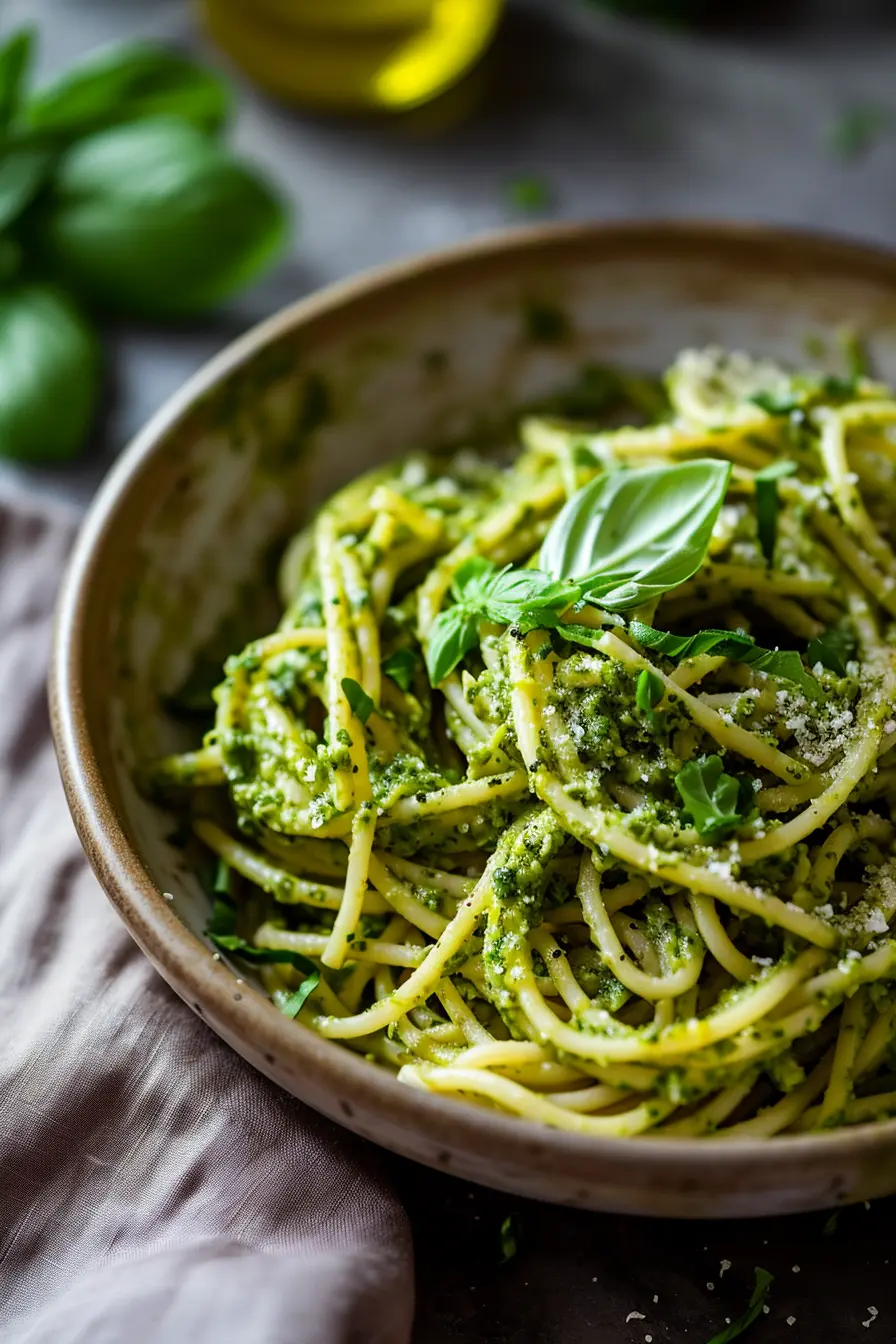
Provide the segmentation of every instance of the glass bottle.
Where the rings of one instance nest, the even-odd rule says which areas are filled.
[[[285,99],[325,108],[352,110],[374,109],[401,110],[425,103],[459,79],[485,49],[497,26],[504,0],[199,0],[206,26],[215,42],[262,87]]]

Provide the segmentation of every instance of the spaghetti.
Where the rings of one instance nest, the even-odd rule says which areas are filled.
[[[598,428],[560,419],[528,418],[511,467],[480,456],[412,457],[352,483],[289,546],[280,573],[286,611],[277,631],[230,658],[214,695],[215,721],[197,751],[157,763],[152,785],[189,809],[195,841],[219,859],[211,940],[226,954],[258,963],[262,982],[285,1013],[395,1070],[402,1081],[585,1135],[776,1135],[873,1120],[896,1112],[892,1048],[896,1034],[896,829],[896,671],[890,623],[896,614],[896,399],[878,382],[789,373],[769,362],[714,350],[682,353],[660,388],[620,375],[608,377],[606,425],[649,409],[650,423]]]

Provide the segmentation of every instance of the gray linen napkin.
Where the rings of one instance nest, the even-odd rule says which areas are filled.
[[[65,806],[50,740],[45,701],[45,678],[53,599],[74,528],[74,518],[21,499],[0,501],[0,1339],[16,1344],[375,1344],[407,1344],[413,1311],[412,1256],[406,1217],[379,1168],[377,1154],[277,1090],[230,1051],[170,992],[126,934],[86,865]]]

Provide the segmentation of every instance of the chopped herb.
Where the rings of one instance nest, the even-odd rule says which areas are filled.
[[[552,637],[552,643],[556,639],[562,639],[591,648],[597,649],[603,634],[603,630],[572,622],[564,622],[551,631]]]
[[[316,969],[307,975],[300,986],[294,991],[276,990],[273,995],[273,1000],[283,1015],[294,1020],[300,1012],[306,1001],[320,982],[320,972]]]
[[[821,385],[822,392],[830,399],[843,401],[853,399],[857,394],[857,380],[853,377],[844,377],[837,375],[826,375],[823,379]]]
[[[854,655],[856,647],[855,637],[851,632],[835,628],[830,628],[809,642],[806,653],[807,661],[812,668],[818,663],[841,677],[847,675],[847,662]]]
[[[755,1279],[754,1287],[746,1310],[741,1316],[734,1320],[710,1340],[707,1344],[728,1344],[740,1336],[752,1325],[762,1312],[770,1286],[774,1280],[774,1276],[758,1266],[754,1271]]]
[[[701,836],[719,839],[742,824],[753,810],[754,794],[752,781],[744,777],[729,776],[723,772],[723,762],[717,754],[687,762],[675,778],[675,785],[684,805],[683,809],[685,816],[690,817]]]
[[[229,864],[223,858],[219,857],[212,885],[212,891],[217,895],[221,895],[232,901],[234,873]]]
[[[823,1228],[823,1235],[828,1236],[832,1236],[836,1232],[841,1210],[835,1210],[828,1218]]]
[[[512,1213],[503,1220],[500,1230],[500,1254],[499,1263],[503,1264],[508,1262],[516,1256],[520,1247],[522,1228],[520,1214]]]
[[[522,213],[538,213],[547,210],[551,203],[551,192],[544,180],[532,175],[523,175],[512,180],[507,187],[507,199],[510,206]]]
[[[258,947],[236,934],[214,932],[210,923],[206,930],[207,935],[212,943],[221,950],[254,964],[283,964],[288,965],[302,972],[307,976],[319,976],[318,968],[308,957],[298,952],[288,949]]]
[[[768,414],[774,416],[786,416],[802,408],[802,400],[790,394],[780,394],[762,391],[751,395],[748,400],[758,406]]]
[[[403,648],[396,651],[382,662],[382,671],[388,676],[405,692],[410,689],[419,660],[417,655],[411,648]]]
[[[213,941],[220,937],[229,937],[235,934],[237,918],[236,907],[230,899],[219,896],[213,900],[212,912],[205,931],[207,935]]]
[[[347,677],[342,679],[341,686],[352,711],[362,724],[366,724],[374,708],[374,703],[371,697],[367,694],[356,680]]]
[[[889,111],[879,106],[857,104],[845,110],[830,127],[828,133],[828,145],[832,152],[846,162],[856,162],[869,152],[880,135],[890,126],[892,118]]]
[[[776,540],[779,503],[777,484],[778,480],[797,471],[797,464],[791,460],[780,459],[755,473],[754,479],[758,538],[767,564],[772,567]]]
[[[870,368],[869,354],[864,340],[852,329],[847,328],[840,332],[840,342],[843,354],[847,367],[847,375],[854,385],[864,378],[869,376]]]
[[[655,726],[657,718],[656,707],[663,698],[665,691],[664,685],[660,677],[652,670],[646,668],[641,671],[636,684],[636,705],[643,714],[651,727]]]

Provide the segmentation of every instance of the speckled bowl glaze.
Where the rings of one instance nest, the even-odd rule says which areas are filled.
[[[311,1106],[386,1148],[478,1182],[546,1200],[604,1210],[677,1217],[738,1216],[783,1213],[880,1196],[896,1190],[896,1120],[824,1135],[756,1141],[586,1138],[542,1127],[458,1100],[420,1094],[375,1065],[283,1017],[261,992],[216,960],[201,937],[208,901],[179,851],[167,842],[172,818],[143,799],[132,781],[137,762],[185,743],[160,704],[160,694],[177,684],[220,617],[242,601],[272,546],[339,485],[382,459],[479,431],[511,409],[567,382],[589,358],[658,371],[683,344],[715,342],[803,362],[809,336],[826,339],[844,322],[869,335],[879,373],[896,381],[896,258],[838,241],[753,227],[642,224],[545,228],[501,234],[352,280],[289,307],[226,349],[161,410],[119,459],[85,521],[61,594],[52,678],[54,729],[65,789],[82,842],[106,892],[142,949],[187,1004],[254,1066]],[[531,319],[546,308],[565,312],[567,323]]]

